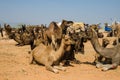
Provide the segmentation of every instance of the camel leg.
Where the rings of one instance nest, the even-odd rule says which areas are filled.
[[[55,37],[56,36],[52,35],[52,42],[55,46]]]
[[[76,64],[80,64],[81,62],[75,58],[74,58],[72,62]]]
[[[3,29],[1,29],[1,32],[0,30],[1,33],[2,38],[3,36]]]
[[[51,71],[55,73],[59,73],[59,71],[51,66],[49,65],[45,65],[47,70]]]
[[[52,45],[56,51],[56,49],[57,45],[55,41],[55,37],[56,36],[52,35],[52,44],[54,45]]]
[[[103,71],[107,71],[108,70],[117,68],[118,65],[116,64],[105,64],[107,65],[103,65],[102,70]]]
[[[30,53],[29,62],[29,64],[32,64],[33,62],[33,58],[32,53]]]
[[[102,63],[102,58],[104,57],[98,54],[96,54],[95,57],[95,59],[93,63],[95,65],[101,65]],[[98,68],[100,67],[95,66]]]
[[[120,58],[118,53],[113,59],[112,57],[112,64],[108,64],[104,65],[103,66],[102,70],[105,71],[112,69],[113,69],[117,68],[118,64],[119,66]]]
[[[103,66],[102,60],[103,56],[96,54],[94,62],[93,62],[96,66],[96,68],[102,68]]]
[[[96,67],[98,68],[102,68],[103,66],[103,64],[99,62],[96,62]]]
[[[59,70],[66,71],[66,68],[62,66],[53,66],[54,68]]]

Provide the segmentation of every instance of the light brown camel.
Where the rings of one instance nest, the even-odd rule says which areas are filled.
[[[101,46],[98,40],[98,37],[94,29],[90,28],[89,28],[88,32],[90,37],[91,37],[91,40],[90,40],[93,47],[96,52],[100,55],[101,55],[106,58],[111,58],[112,60],[112,64],[107,64],[105,65],[101,63],[99,63],[95,66],[99,67],[102,67],[102,70],[105,71],[110,70],[108,69],[113,69],[117,68],[117,67],[120,63],[120,44],[119,44],[116,46],[112,48],[105,48]]]
[[[49,25],[45,32],[44,33],[44,38],[46,42],[49,42],[47,43],[45,44],[51,44],[54,49],[57,50],[59,48],[61,40],[63,34],[66,34],[67,27],[71,25],[73,22],[72,21],[62,20],[62,22],[60,26],[58,26],[56,22],[52,21]]]
[[[110,64],[111,63],[111,59],[107,58],[104,58],[102,55],[96,54],[96,59],[95,57],[94,63],[96,64],[97,61],[102,63],[105,64]],[[106,38],[103,38],[102,41],[102,47],[106,48],[109,43],[110,45],[110,41]]]
[[[62,29],[59,27],[58,26],[56,22],[51,22],[48,27],[44,33],[44,38],[46,42],[45,44],[49,45],[50,43],[54,49],[57,50],[58,45],[59,46],[57,42],[59,40],[61,40],[62,36]]]
[[[66,49],[68,45],[69,47],[69,45],[74,43],[74,41],[69,38],[71,37],[66,36],[64,38],[63,36],[60,47],[56,52],[51,46],[47,46],[43,44],[42,43],[31,51],[30,62],[31,64],[33,60],[33,59],[37,62],[45,66],[47,70],[51,71],[55,73],[58,73],[58,69],[62,70],[66,70],[61,66],[62,67],[58,66],[54,66],[59,64],[59,61],[64,54],[64,53]]]

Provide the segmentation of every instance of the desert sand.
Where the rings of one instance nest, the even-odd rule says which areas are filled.
[[[104,72],[100,70],[102,69],[97,69],[94,65],[88,64],[91,63],[94,61],[96,52],[94,50],[90,42],[89,41],[85,43],[84,42],[85,48],[85,54],[76,54],[76,59],[80,60],[83,63],[81,64],[71,64],[74,66],[70,66],[66,67],[66,71],[65,72],[61,71],[57,74],[56,74],[45,69],[45,67],[41,65],[35,64],[29,64],[29,55],[30,47],[29,45],[23,46],[19,46],[21,47],[16,46],[17,43],[14,40],[10,39],[0,39],[0,80],[120,80],[120,67],[117,68],[117,69],[106,71]]]

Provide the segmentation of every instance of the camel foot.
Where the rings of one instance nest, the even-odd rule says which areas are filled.
[[[65,60],[63,64],[65,64],[62,66],[70,66],[70,61],[69,60]]]
[[[17,44],[15,45],[19,47],[24,46],[24,44]]]
[[[115,69],[116,68],[116,64],[115,66],[110,64],[106,64],[108,65],[103,65],[102,70],[102,71],[106,71],[111,69]]]
[[[103,66],[103,64],[99,63],[97,63],[96,66],[96,68],[102,68]]]
[[[96,62],[93,62],[90,64],[95,65],[96,65]]]
[[[73,65],[69,64],[65,65],[67,64],[62,65],[65,67],[69,66],[74,67]]]
[[[108,67],[104,67],[103,66],[102,71],[106,71],[110,69]]]
[[[54,68],[62,71],[66,71],[66,68],[62,66],[54,66]]]
[[[53,72],[57,74],[60,72],[56,69],[53,69]]]
[[[66,68],[64,67],[63,66],[62,71],[66,71]]]
[[[78,64],[82,63],[78,60],[74,59],[72,62],[73,63]]]

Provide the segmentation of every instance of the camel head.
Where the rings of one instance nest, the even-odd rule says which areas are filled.
[[[63,41],[64,39],[64,44],[67,45],[75,44],[75,41],[68,35],[64,35],[62,39]]]
[[[99,37],[97,35],[97,32],[92,28],[94,27],[89,26],[86,31],[87,38],[90,40],[91,40],[91,38],[95,37]],[[95,36],[94,34],[95,32]]]
[[[106,38],[103,38],[102,41],[102,46],[105,47],[111,42]]]
[[[67,28],[73,24],[73,21],[62,20],[62,24],[60,26],[62,29],[62,33],[65,34],[66,34],[66,32]]]
[[[86,31],[81,31],[79,35],[83,40],[83,42],[87,42],[87,36],[85,32]]]

